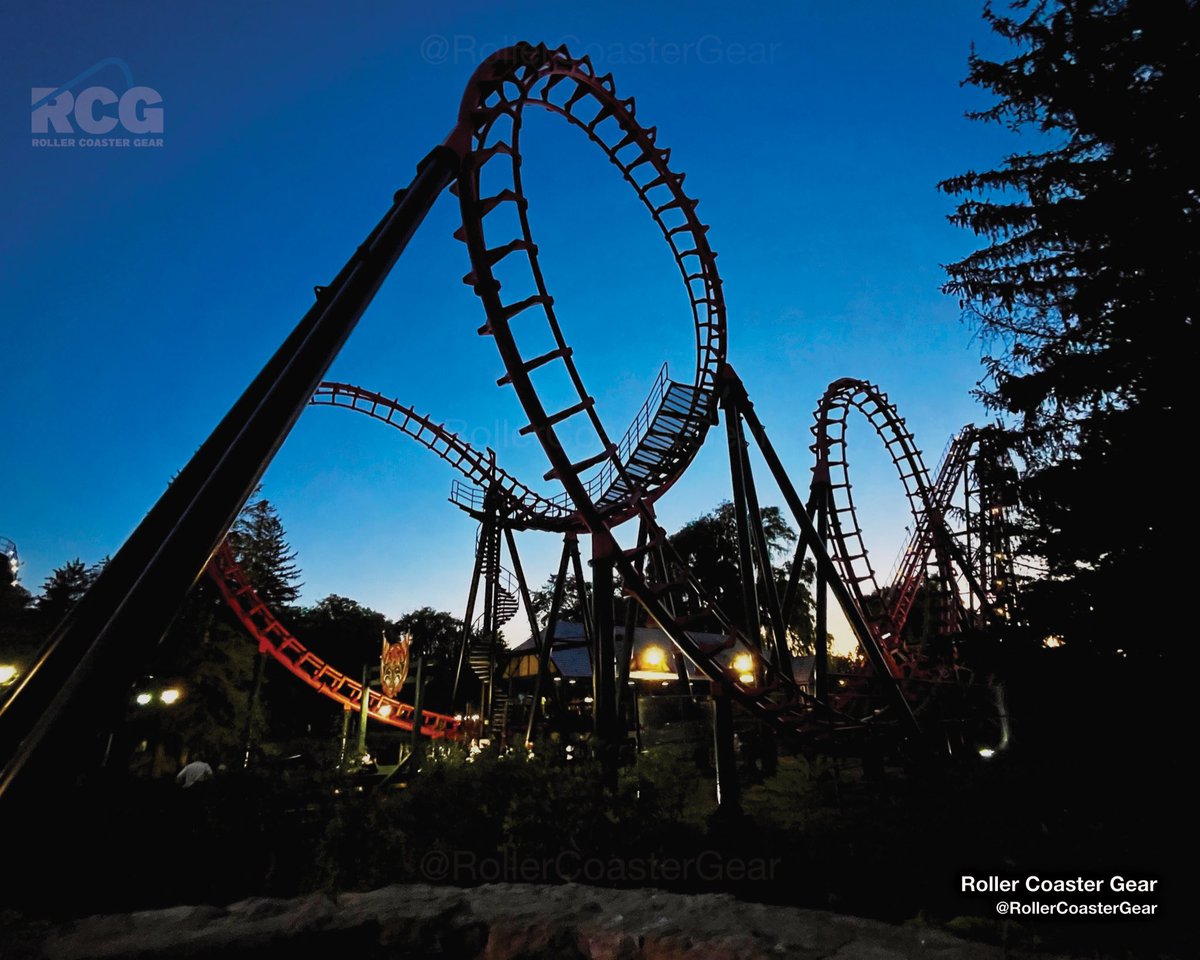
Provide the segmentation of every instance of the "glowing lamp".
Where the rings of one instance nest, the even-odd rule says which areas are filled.
[[[650,646],[643,651],[642,656],[642,663],[644,668],[649,670],[662,671],[666,669],[667,655],[665,650],[659,646]]]

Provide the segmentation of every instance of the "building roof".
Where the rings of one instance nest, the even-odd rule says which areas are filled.
[[[554,646],[551,652],[551,674],[570,679],[590,679],[592,675],[591,650],[586,640],[582,623],[559,621],[556,625]],[[680,657],[663,631],[655,628],[636,627],[634,642],[634,664],[640,663],[649,647],[661,647],[668,656],[662,671],[639,670],[634,673],[639,679],[654,679],[660,671],[664,680],[677,676],[676,658]],[[536,669],[536,645],[532,636],[510,651],[513,658],[505,675],[534,676]],[[811,677],[815,657],[793,657],[793,674],[800,683],[807,683]],[[688,631],[698,642],[716,644],[725,639],[722,634]],[[682,657],[690,680],[704,681],[706,677],[689,661]],[[624,625],[615,625],[614,630],[617,643],[624,643]]]

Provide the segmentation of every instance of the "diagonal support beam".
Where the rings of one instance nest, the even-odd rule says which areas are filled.
[[[836,570],[833,560],[822,544],[817,530],[757,416],[741,382],[731,368],[727,368],[727,375],[733,382],[729,388],[734,402],[739,410],[800,528],[802,536],[810,543],[814,559],[843,610],[858,641],[875,670],[878,680],[902,722],[912,734],[920,736],[920,727],[891,670],[888,660]]]
[[[51,737],[65,733],[67,712],[83,711],[87,700],[103,724],[114,721],[123,711],[125,694],[140,665],[154,648],[334,359],[441,191],[458,175],[460,152],[442,145],[426,156],[409,188],[397,193],[394,204],[329,286],[318,289],[316,303],[165,492],[70,615],[55,629],[20,688],[0,708],[0,796],[8,791],[20,773]]]

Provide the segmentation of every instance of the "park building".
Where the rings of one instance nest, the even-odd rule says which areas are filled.
[[[507,661],[497,672],[498,684],[493,696],[491,734],[510,744],[521,743],[530,732],[541,735],[537,739],[564,743],[587,740],[592,726],[594,649],[581,622],[559,621],[554,631],[546,674],[538,689],[539,645],[532,636],[506,652]],[[625,693],[619,698],[631,748],[669,747],[705,752],[711,747],[711,703],[709,679],[676,650],[665,633],[653,627],[636,627]],[[812,688],[814,657],[794,656],[793,674],[805,692]],[[726,656],[728,669],[748,680],[756,668],[747,655],[730,650]],[[691,632],[696,642],[715,646],[725,639],[722,634]],[[624,626],[613,627],[618,657],[626,650]],[[747,716],[738,722],[747,728],[742,739],[751,739],[756,722]],[[530,709],[537,697],[541,708],[535,714],[535,731],[530,731]]]

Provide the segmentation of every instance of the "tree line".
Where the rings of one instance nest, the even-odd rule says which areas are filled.
[[[130,717],[153,716],[153,734],[175,756],[190,748],[233,763],[250,743],[287,742],[316,735],[333,735],[340,723],[339,711],[282,671],[266,669],[254,694],[257,652],[207,576],[199,579],[130,693]],[[301,572],[276,508],[257,490],[230,530],[229,543],[260,594],[306,645],[355,677],[362,668],[378,664],[383,635],[395,639],[407,632],[425,653],[448,662],[457,654],[462,624],[452,614],[425,606],[393,619],[350,598],[331,594],[312,605],[300,605]],[[94,582],[106,560],[89,565],[78,557],[54,569],[35,596],[16,579],[7,564],[0,565],[0,661],[24,670],[32,663],[46,637]],[[185,692],[169,709],[137,710],[137,693],[176,685]]]
[[[280,669],[255,670],[256,650],[212,584],[204,576],[198,581],[146,667],[138,689],[179,682],[187,692],[176,704],[155,714],[155,733],[177,753],[188,746],[232,759],[249,743],[286,742],[316,736],[334,737],[340,713]],[[228,538],[235,555],[259,594],[309,649],[349,674],[378,665],[382,636],[412,635],[415,647],[436,664],[430,705],[447,709],[462,636],[462,621],[450,613],[424,606],[393,620],[351,598],[332,594],[311,605],[300,605],[302,574],[277,509],[257,491],[234,523]],[[76,558],[51,572],[36,598],[10,576],[0,584],[0,655],[28,665],[49,632],[91,586],[106,561],[90,565]],[[742,585],[737,566],[737,533],[732,504],[726,502],[684,526],[671,537],[674,550],[693,567],[721,604],[740,612]],[[775,506],[764,510],[767,539],[776,562],[776,587],[781,590],[790,571],[789,552],[797,536]],[[805,584],[788,627],[795,652],[808,652],[812,644],[811,597]],[[555,585],[553,575],[531,596],[540,631],[544,630]],[[577,585],[570,577],[559,619],[578,622],[584,617]],[[702,612],[699,597],[681,596],[681,612]],[[620,623],[623,600],[619,583],[612,599]],[[593,603],[589,583],[583,594]],[[811,562],[803,579],[811,580]],[[715,618],[710,629],[721,629]]]

